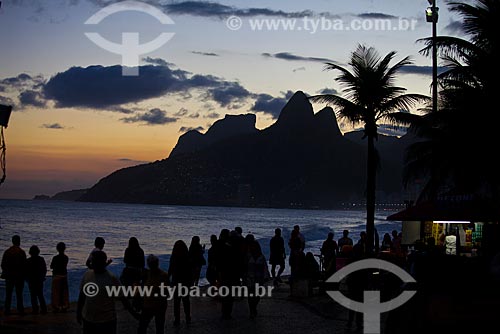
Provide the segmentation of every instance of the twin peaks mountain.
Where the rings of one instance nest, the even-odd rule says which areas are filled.
[[[204,135],[195,130],[183,134],[167,159],[148,164],[121,169],[102,179],[81,197],[80,201],[191,205],[328,208],[335,207],[344,202],[361,201],[364,197],[366,170],[366,142],[362,140],[363,132],[353,132],[342,135],[333,111],[329,106],[314,114],[312,106],[302,91],[295,93],[282,110],[278,119],[274,124],[263,130],[255,128],[256,118],[255,114],[235,115],[226,115],[224,119],[216,121]],[[381,167],[378,177],[378,201],[401,200],[401,175],[404,149],[407,145],[407,140],[394,137],[380,136],[377,146],[379,151]]]

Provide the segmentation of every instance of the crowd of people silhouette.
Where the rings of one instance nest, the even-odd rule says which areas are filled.
[[[206,278],[210,286],[223,287],[246,286],[249,292],[248,303],[250,318],[255,318],[260,299],[255,292],[256,286],[271,282],[275,287],[283,283],[282,276],[286,266],[287,252],[281,228],[277,228],[269,243],[269,258],[270,272],[259,241],[251,234],[244,236],[240,227],[232,229],[221,229],[219,236],[210,235],[210,247],[205,260],[205,245],[201,244],[199,236],[193,236],[189,248],[183,240],[177,240],[174,244],[167,271],[161,270],[159,258],[152,254],[146,258],[137,238],[130,237],[123,259],[124,267],[118,279],[106,268],[113,262],[104,251],[105,240],[101,237],[95,237],[94,247],[85,264],[89,270],[82,276],[77,306],[77,321],[83,325],[83,333],[116,333],[116,312],[113,298],[102,293],[89,297],[82,291],[87,283],[94,283],[104,292],[106,286],[149,286],[154,288],[153,292],[157,291],[162,284],[166,286],[198,286],[202,267],[206,265]],[[367,255],[366,233],[361,231],[359,241],[354,245],[347,229],[338,241],[334,240],[335,233],[329,232],[317,255],[306,251],[306,239],[295,224],[288,240],[290,275],[288,279],[290,286],[297,281],[309,281],[309,287],[317,285],[320,280],[326,278],[351,261],[363,258]],[[21,238],[15,234],[12,238],[12,246],[4,252],[1,265],[3,277],[6,281],[6,297],[4,315],[10,315],[12,295],[15,289],[18,314],[24,315],[23,294],[24,282],[28,283],[31,299],[32,312],[44,314],[48,311],[43,291],[43,285],[46,278],[47,266],[36,244],[30,247],[28,259],[21,245]],[[167,299],[158,293],[138,298],[119,297],[125,307],[139,321],[138,333],[146,333],[149,323],[155,318],[156,333],[163,333],[166,319]],[[51,304],[53,312],[64,312],[69,309],[68,272],[68,257],[65,253],[66,245],[60,241],[56,247],[57,253],[49,264],[52,271],[52,285]],[[174,299],[174,326],[180,326],[182,303],[186,325],[191,322],[190,296],[181,296],[176,289]],[[401,248],[401,241],[397,232],[393,230],[393,239],[385,233],[380,250],[397,252]],[[231,319],[234,300],[234,295],[220,297],[222,320]]]

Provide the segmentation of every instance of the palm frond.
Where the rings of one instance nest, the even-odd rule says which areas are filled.
[[[400,95],[391,99],[383,104],[378,108],[378,117],[379,119],[383,118],[387,114],[393,111],[398,110],[408,110],[414,106],[419,103],[428,103],[431,99],[427,96],[419,94],[403,94],[405,95]]]

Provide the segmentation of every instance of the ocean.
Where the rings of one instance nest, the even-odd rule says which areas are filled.
[[[65,242],[69,259],[70,300],[75,301],[78,296],[79,282],[86,269],[85,262],[92,248],[95,237],[102,236],[106,242],[104,250],[114,261],[108,268],[118,277],[123,269],[123,255],[130,237],[135,236],[146,254],[154,254],[160,257],[160,265],[164,270],[168,268],[169,255],[176,240],[184,240],[189,247],[192,236],[198,235],[208,251],[210,245],[209,240],[211,234],[219,235],[221,228],[233,229],[237,226],[242,227],[244,234],[252,233],[260,243],[267,258],[269,254],[269,240],[274,234],[274,228],[281,227],[286,242],[294,225],[299,225],[306,240],[306,250],[318,254],[322,243],[329,232],[335,232],[335,239],[341,238],[343,229],[349,229],[351,238],[356,242],[359,238],[359,233],[365,229],[365,212],[360,210],[307,210],[252,208],[175,206],[159,205],[121,204],[52,201],[10,200],[0,200],[0,250],[2,254],[11,244],[11,237],[16,234],[21,235],[21,246],[27,253],[31,245],[38,245],[48,267],[53,256],[57,254],[55,247],[58,242]],[[385,221],[386,217],[395,212],[389,211],[379,211],[376,216],[376,226],[381,240],[384,233],[401,229],[400,223]],[[45,287],[46,300],[50,304],[51,273],[49,269]],[[0,280],[0,304],[3,308],[5,296],[4,280]],[[27,285],[25,289],[25,305],[30,306]],[[289,272],[288,263],[284,274]],[[202,279],[201,284],[207,281]]]

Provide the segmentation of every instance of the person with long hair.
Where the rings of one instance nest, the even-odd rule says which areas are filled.
[[[206,263],[205,256],[204,258],[205,247],[200,244],[200,240],[199,236],[193,236],[191,243],[189,247],[189,257],[192,269],[193,282],[194,286],[198,286],[201,270],[201,269]]]
[[[145,264],[144,252],[139,243],[138,239],[135,237],[131,237],[129,240],[128,246],[125,251],[124,255],[124,259],[125,267],[122,272],[120,279],[122,284],[127,286],[136,285],[140,283],[142,272],[144,270]]]
[[[189,252],[188,248],[185,242],[181,240],[177,240],[174,245],[172,252],[168,271],[168,275],[172,286],[176,287],[174,298],[174,326],[180,326],[180,305],[182,300],[182,302],[184,309],[186,324],[190,324],[191,320],[190,305],[189,295],[180,297],[179,292],[179,285],[184,286],[191,287],[193,283],[192,276],[192,268],[190,263]]]

